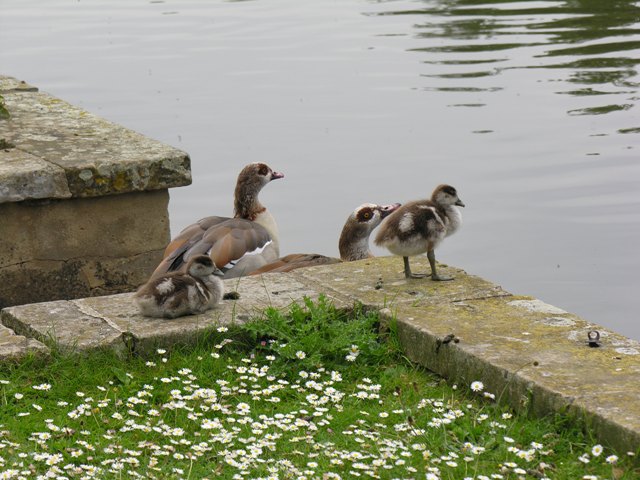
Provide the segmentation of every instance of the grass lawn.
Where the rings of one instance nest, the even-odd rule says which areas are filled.
[[[268,309],[262,318],[232,329],[221,327],[203,336],[195,346],[161,350],[151,358],[119,358],[109,352],[94,352],[85,356],[56,353],[49,359],[30,357],[17,364],[0,365],[0,478],[103,479],[155,478],[160,479],[336,479],[345,478],[418,479],[639,479],[640,470],[634,468],[633,452],[614,452],[599,445],[565,418],[529,419],[496,404],[479,380],[469,385],[453,385],[409,363],[402,355],[393,332],[379,336],[377,313],[336,311],[324,300],[292,306],[287,315]]]

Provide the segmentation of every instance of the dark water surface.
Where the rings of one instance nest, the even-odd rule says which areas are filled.
[[[0,72],[18,77],[97,114],[187,151],[193,161],[194,185],[172,191],[170,209],[173,233],[206,214],[231,214],[234,179],[244,163],[264,160],[287,177],[267,187],[261,196],[279,221],[283,253],[314,252],[337,255],[337,239],[342,223],[353,208],[363,202],[388,203],[426,197],[438,183],[454,184],[466,204],[463,229],[439,248],[437,258],[494,281],[514,293],[530,294],[635,338],[640,338],[637,299],[640,295],[640,196],[639,119],[640,3],[629,1],[471,1],[261,0],[237,2],[203,1],[0,0]]]

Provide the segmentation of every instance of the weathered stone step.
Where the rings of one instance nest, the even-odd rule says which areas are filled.
[[[19,334],[47,344],[55,343],[61,349],[79,351],[105,347],[117,350],[132,350],[138,353],[149,352],[158,347],[170,347],[177,342],[183,344],[198,340],[198,334],[215,325],[224,325],[244,322],[252,316],[260,315],[269,306],[283,309],[305,297],[317,299],[320,293],[293,278],[273,275],[226,281],[225,291],[238,291],[239,300],[226,300],[217,308],[200,315],[187,316],[169,320],[144,317],[139,314],[130,293],[70,300],[52,301],[5,308],[0,315],[2,323]],[[336,298],[331,299],[339,305],[346,306]]]
[[[169,188],[191,184],[190,159],[186,153],[101,118],[14,78],[0,75],[0,91],[10,115],[0,121],[0,307],[45,301],[93,296],[131,291],[146,279],[160,260],[170,236],[168,214]]]
[[[29,353],[38,353],[47,354],[49,350],[45,345],[35,339],[16,334],[13,330],[3,325],[0,325],[0,362],[11,360],[19,360]]]
[[[150,319],[139,316],[127,294],[9,307],[1,312],[2,323],[15,329],[16,333],[47,342],[50,338],[68,348],[93,348],[101,345],[145,351],[153,347],[191,341],[200,332],[213,325],[244,321],[268,307],[285,308],[292,302],[325,294],[341,308],[349,308],[356,302],[382,311],[385,316],[397,318],[399,336],[408,358],[466,387],[474,380],[481,380],[489,391],[518,410],[540,415],[554,411],[582,418],[599,440],[623,452],[640,448],[640,343],[533,298],[513,295],[492,283],[457,269],[442,266],[445,272],[456,277],[453,282],[434,282],[430,280],[404,280],[401,262],[398,258],[388,257],[356,262],[302,269],[286,274],[275,274],[226,281],[226,290],[238,290],[240,297],[204,314],[171,320]],[[588,347],[587,332],[591,330],[599,330],[601,347]],[[427,259],[411,261],[416,271],[428,271]]]

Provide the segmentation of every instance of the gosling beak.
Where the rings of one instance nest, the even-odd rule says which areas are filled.
[[[380,206],[379,209],[381,216],[381,218],[384,218],[390,214],[398,209],[401,205],[400,203],[393,203],[395,204],[384,205]]]
[[[222,277],[224,276],[224,272],[221,270],[217,268],[215,268],[215,270],[211,273],[216,276]]]
[[[465,207],[465,204],[459,199],[458,199],[455,204],[456,205],[461,207]]]
[[[273,171],[271,176],[271,180],[275,180],[277,179],[284,178],[284,174],[282,173],[277,172]]]

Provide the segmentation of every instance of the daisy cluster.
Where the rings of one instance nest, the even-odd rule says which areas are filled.
[[[497,479],[554,478],[553,448],[542,443],[519,441],[511,430],[511,414],[490,415],[484,412],[485,401],[458,404],[454,399],[425,398],[422,389],[385,388],[372,378],[343,379],[358,356],[356,345],[351,350],[342,371],[317,365],[314,369],[292,367],[286,372],[275,372],[278,344],[268,354],[226,355],[223,348],[232,341],[226,340],[218,344],[209,355],[199,357],[196,365],[173,365],[166,350],[158,350],[159,358],[148,362],[148,379],[127,373],[125,385],[114,381],[54,402],[55,385],[44,383],[32,386],[28,392],[6,395],[12,385],[1,384],[6,399],[18,413],[15,417],[30,417],[37,427],[27,438],[17,438],[7,429],[0,431],[0,479],[73,479],[116,478],[185,479],[190,478],[267,479],[337,479],[348,478],[492,480]],[[586,470],[595,460],[615,465],[619,458],[605,455],[602,447],[596,444],[576,457],[575,464],[584,467],[584,479],[600,478]],[[501,452],[499,462],[485,460],[488,449]],[[468,391],[484,395],[484,384],[474,381]],[[52,406],[44,409],[36,402],[38,398]],[[473,439],[492,439],[489,446]],[[301,350],[295,354],[301,360],[307,356]]]

